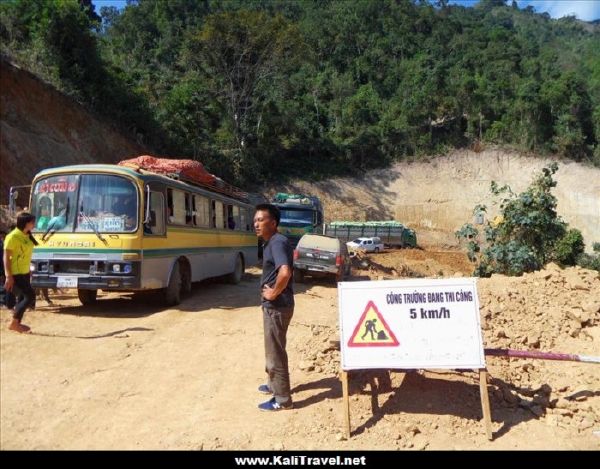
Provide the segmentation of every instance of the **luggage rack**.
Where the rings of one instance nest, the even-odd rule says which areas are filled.
[[[166,172],[164,173],[146,170],[139,168],[143,171],[150,174],[157,174],[195,186],[207,189],[211,191],[226,195],[246,203],[250,203],[249,194],[237,187],[230,184],[215,176],[215,180],[214,183],[205,183],[186,177],[180,173],[172,172]]]

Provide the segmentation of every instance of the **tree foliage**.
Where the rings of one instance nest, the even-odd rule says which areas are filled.
[[[101,24],[90,0],[6,0],[0,3],[0,36],[3,51],[98,112],[107,115],[160,152],[198,157],[211,169],[244,184],[289,175],[313,177],[336,173],[355,173],[394,161],[476,144],[497,143],[532,152],[555,154],[600,165],[600,29],[570,17],[557,20],[502,0],[483,0],[473,8],[451,5],[447,1],[377,0],[298,2],[271,0],[134,0],[123,9],[105,7],[100,10]]]
[[[552,260],[562,265],[575,265],[585,249],[582,233],[575,229],[568,229],[568,225],[556,213],[556,198],[551,191],[557,184],[552,177],[558,169],[558,165],[553,163],[536,176],[527,190],[519,194],[514,194],[508,186],[499,187],[495,182],[491,182],[491,193],[499,199],[500,214],[484,224],[484,240],[480,239],[479,231],[470,224],[464,225],[455,235],[466,242],[469,258],[476,263],[475,275],[487,277],[494,273],[509,275],[517,275],[539,269]],[[477,206],[474,210],[474,215],[487,211],[486,206]]]

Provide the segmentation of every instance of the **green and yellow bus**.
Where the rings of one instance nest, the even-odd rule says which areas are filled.
[[[76,288],[81,302],[86,305],[96,300],[98,290],[129,292],[164,289],[166,304],[177,305],[183,295],[191,291],[192,283],[207,278],[225,276],[231,284],[240,282],[246,266],[257,263],[257,242],[252,223],[254,207],[236,191],[230,192],[181,180],[171,175],[164,175],[117,165],[76,165],[44,170],[35,176],[31,190],[30,210],[36,217],[37,226],[34,234],[40,245],[34,249],[32,264],[32,285],[37,288]]]

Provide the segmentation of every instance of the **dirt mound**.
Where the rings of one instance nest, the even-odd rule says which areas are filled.
[[[373,280],[389,279],[407,277],[446,277],[471,275],[474,267],[465,253],[457,250],[438,250],[432,249],[392,249],[376,254],[368,254],[357,257],[354,261],[354,265]]]
[[[600,276],[598,272],[575,267],[563,270],[555,264],[549,264],[545,269],[518,278],[495,275],[489,279],[477,279],[484,344],[486,348],[550,351],[593,356],[600,355]],[[420,449],[442,447],[437,432],[440,424],[430,417],[403,414],[403,425],[394,431],[388,424],[394,416],[407,411],[406,399],[426,400],[423,411],[437,408],[440,414],[448,414],[441,420],[449,435],[477,439],[482,431],[477,403],[477,374],[473,372],[435,371],[414,370],[406,373],[390,373],[380,370],[351,373],[352,410],[359,433],[371,433],[365,437],[375,439],[391,431],[394,443],[400,448]],[[541,420],[551,433],[559,428],[572,438],[582,435],[588,438],[600,425],[600,367],[591,364],[494,357],[487,356],[495,434],[500,436],[511,427],[530,420]],[[306,325],[311,330],[308,339],[296,348],[303,357],[299,365],[303,371],[321,375],[338,375],[340,362],[339,339],[337,327]],[[406,250],[369,256],[369,277],[376,279],[389,271],[373,268],[374,259],[381,264],[402,266],[406,269],[419,269],[420,258],[438,258],[438,262],[452,270],[467,266],[460,261],[452,264],[456,253],[432,253],[425,251]],[[472,399],[468,412],[451,400]],[[379,429],[368,432],[375,420]],[[378,406],[378,400],[385,401],[383,411]],[[392,416],[388,419],[382,419],[381,412]]]
[[[493,276],[489,279],[482,279],[478,282],[484,340],[486,347],[549,351],[596,356],[600,355],[600,273],[576,267],[563,270],[555,264],[549,264],[545,269],[518,277]],[[548,426],[561,426],[575,432],[584,432],[600,425],[600,368],[596,365],[592,365],[517,359],[487,359],[495,364],[495,370],[496,399],[509,407],[522,407],[539,417],[544,416]]]
[[[42,169],[71,164],[98,163],[115,163],[124,157],[148,152],[142,145],[131,140],[108,123],[91,114],[80,105],[34,75],[14,65],[3,58],[0,61],[0,130],[2,137],[0,141],[0,203],[6,204],[8,200],[8,190],[10,186],[31,184],[33,176]]]

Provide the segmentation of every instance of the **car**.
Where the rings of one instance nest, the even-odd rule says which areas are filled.
[[[296,281],[302,283],[307,275],[318,277],[328,276],[333,278],[337,281],[342,281],[351,271],[351,261],[349,256],[347,247],[339,239],[322,235],[310,234],[305,234],[300,240],[294,252],[294,276]]]
[[[377,253],[384,250],[384,245],[379,237],[362,237],[346,243],[349,250],[353,251],[362,250],[368,252],[373,252]]]

